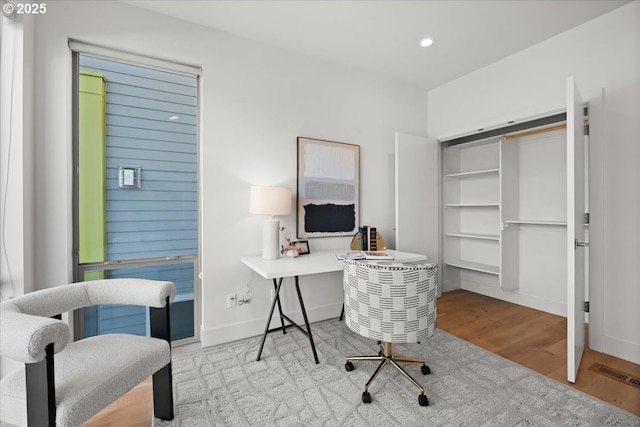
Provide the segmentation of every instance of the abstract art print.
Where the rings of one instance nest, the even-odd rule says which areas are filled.
[[[297,237],[301,239],[309,238],[353,235],[358,231],[359,223],[359,167],[360,149],[358,145],[301,137],[297,137],[298,166],[297,189]]]

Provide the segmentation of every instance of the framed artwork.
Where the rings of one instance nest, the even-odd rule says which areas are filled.
[[[356,234],[359,227],[359,179],[360,147],[356,145],[303,137],[297,137],[297,146],[298,171],[297,178],[297,238],[304,239],[318,237],[347,236]]]

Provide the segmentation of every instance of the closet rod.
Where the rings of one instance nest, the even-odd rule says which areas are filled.
[[[549,132],[566,128],[566,123],[562,124],[545,128],[542,128],[529,131],[516,134],[506,135],[506,140],[516,139],[522,137],[529,136],[542,133]]]
[[[538,134],[542,133],[549,132],[566,128],[566,123],[558,125],[544,128],[542,128],[533,130],[519,133],[515,134],[506,135],[505,139],[509,140]],[[584,120],[584,124],[587,125],[589,124],[589,120],[585,118]]]

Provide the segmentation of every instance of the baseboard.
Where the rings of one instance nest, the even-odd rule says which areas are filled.
[[[589,338],[590,349],[614,356],[621,359],[640,365],[640,344],[630,342],[604,335],[598,335],[593,332]]]
[[[264,332],[267,316],[261,318],[253,319],[243,322],[212,328],[201,328],[201,343],[203,347],[207,347],[230,342],[245,338],[262,335]],[[316,322],[338,317],[342,308],[342,303],[333,303],[327,305],[311,308],[307,308],[307,316],[310,323]],[[284,313],[300,325],[304,325],[302,311],[298,310]],[[279,326],[279,318],[276,307],[270,326],[272,328]]]
[[[518,290],[512,291],[504,291],[500,288],[484,285],[476,282],[464,281],[461,287],[466,290],[501,300],[528,307],[563,317],[567,316],[566,305],[558,302],[547,300],[535,296],[518,293]]]

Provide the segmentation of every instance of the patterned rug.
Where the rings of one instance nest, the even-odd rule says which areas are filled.
[[[205,426],[503,426],[640,426],[640,418],[439,330],[426,342],[419,344],[394,345],[394,354],[425,358],[433,373],[422,376],[419,364],[406,364],[407,371],[425,387],[430,406],[422,407],[418,405],[418,391],[395,369],[387,366],[369,388],[373,402],[365,405],[361,400],[363,387],[377,366],[377,362],[355,361],[355,371],[345,372],[345,355],[370,355],[378,353],[376,343],[352,333],[343,323],[336,319],[311,324],[320,362],[315,365],[307,337],[292,328],[286,334],[272,333],[267,337],[261,361],[255,361],[260,339],[256,337],[173,356],[173,364],[176,417],[173,422],[154,420],[154,426],[196,427]]]

